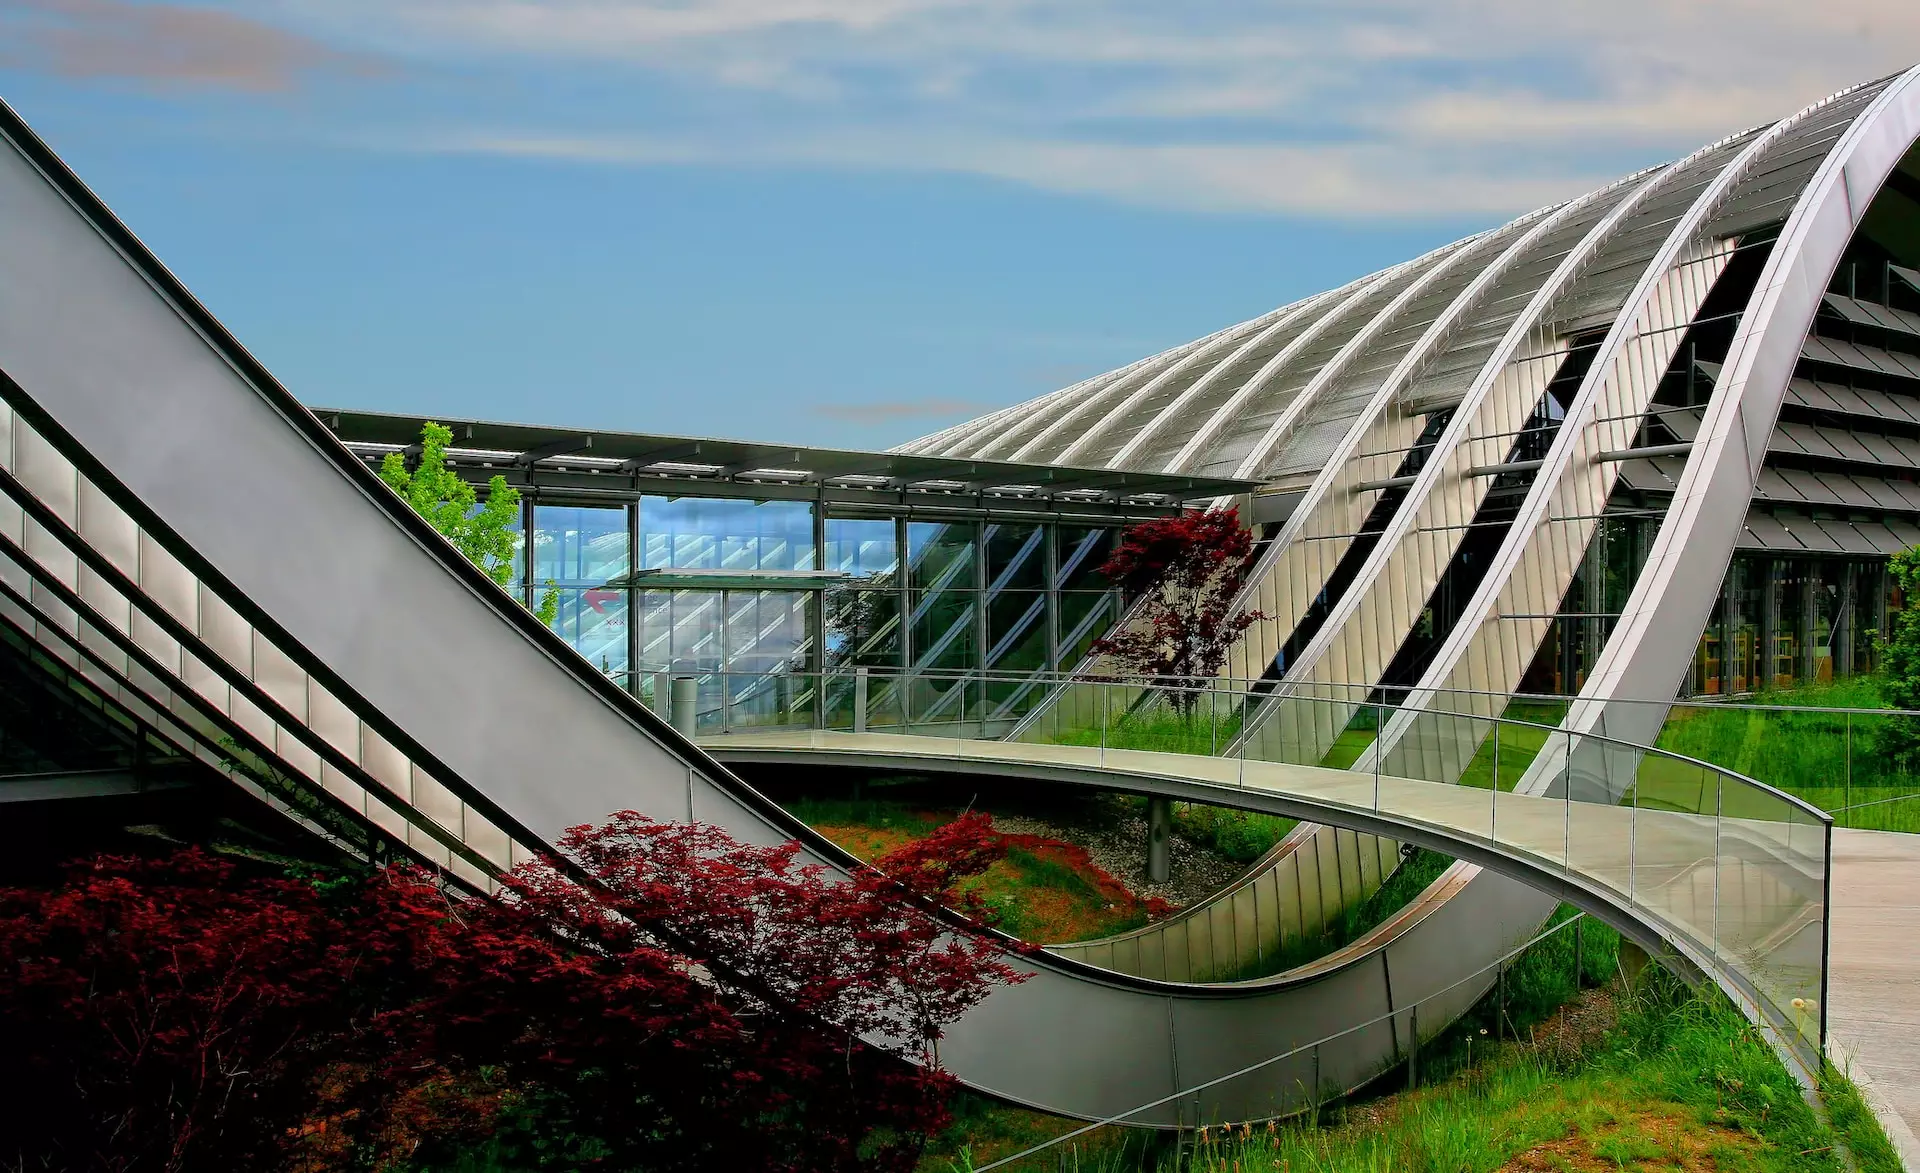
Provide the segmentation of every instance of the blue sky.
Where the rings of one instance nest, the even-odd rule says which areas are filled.
[[[0,91],[296,393],[317,404],[853,446],[893,444],[1189,339],[1920,60],[1920,4],[1900,0],[1387,0],[1339,3],[1104,0],[311,0],[166,5],[135,0],[0,0]]]

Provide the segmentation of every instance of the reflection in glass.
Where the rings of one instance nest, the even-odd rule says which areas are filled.
[[[558,590],[558,606],[554,629],[597,668],[611,675],[623,676],[628,666],[628,591],[617,589],[586,588],[563,588]]]
[[[1040,590],[1045,588],[1045,569],[1044,534],[1040,526],[993,524],[985,527],[985,541],[987,553],[987,580],[989,590],[1013,589],[1024,590]]]
[[[904,650],[897,592],[890,590],[859,590],[837,586],[826,592],[825,605],[827,629],[825,639],[826,661],[829,668],[864,666],[882,668],[902,667]]]
[[[912,586],[916,588],[972,587],[977,526],[970,522],[939,523],[913,522],[907,525]]]
[[[640,661],[641,671],[706,672],[719,670],[722,660],[722,592],[691,590],[650,590],[638,592]]]
[[[1108,592],[1062,592],[1058,597],[1060,644],[1060,664],[1063,670],[1076,666],[1088,653],[1093,643],[1102,636],[1111,621],[1112,597]]]
[[[911,645],[914,666],[918,669],[961,670],[977,665],[979,652],[975,628],[976,592],[953,590],[935,592],[915,591],[912,602]]]
[[[988,667],[996,671],[1019,671],[1045,667],[1046,653],[1046,595],[1038,590],[1002,590],[991,595],[988,607]]]
[[[533,579],[536,586],[551,582],[559,586],[596,587],[627,572],[630,565],[626,508],[538,505],[534,510],[535,529]]]
[[[815,557],[812,504],[802,501],[760,501],[704,498],[647,496],[640,501],[640,533],[643,569],[813,570]]]
[[[736,675],[755,674],[804,669],[810,645],[807,600],[805,592],[736,590],[726,592],[726,649],[728,673]]]
[[[1059,587],[1063,590],[1105,590],[1114,585],[1098,570],[1112,554],[1115,532],[1109,529],[1062,526],[1058,528],[1059,564]]]
[[[896,524],[893,519],[853,519],[829,518],[826,522],[826,569],[839,572],[855,579],[891,578],[898,568],[898,552]]]

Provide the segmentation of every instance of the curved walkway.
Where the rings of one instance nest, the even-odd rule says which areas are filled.
[[[1013,777],[1122,790],[1273,813],[1401,839],[1485,866],[1582,906],[1653,949],[1673,953],[1779,1007],[1820,995],[1827,827],[1778,815],[1702,815],[1632,799],[1591,801],[1557,795],[1507,793],[1326,767],[1163,752],[818,730],[780,730],[706,739],[700,744],[722,762],[832,764]],[[1811,1018],[1788,1027],[1818,1034]]]

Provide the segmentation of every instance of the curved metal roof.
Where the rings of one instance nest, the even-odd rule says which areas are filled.
[[[1458,405],[1515,327],[1565,334],[1606,329],[1619,316],[1648,259],[1701,192],[1737,162],[1744,170],[1705,231],[1722,239],[1783,222],[1841,130],[1884,81],[1855,88],[1825,103],[1833,117],[1797,117],[1735,134],[1667,166],[1654,167],[1568,201],[1134,363],[901,445],[900,454],[1071,465],[1155,473],[1281,480],[1322,469],[1388,386],[1410,415]],[[1747,158],[1746,147],[1766,138],[1760,159]]]

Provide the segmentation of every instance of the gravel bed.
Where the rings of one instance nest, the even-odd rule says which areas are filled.
[[[1240,875],[1245,867],[1175,834],[1170,838],[1171,864],[1169,881],[1156,885],[1145,879],[1147,824],[1144,815],[1122,809],[1101,811],[1097,817],[1071,818],[1063,811],[1046,814],[993,814],[996,829],[1011,834],[1028,834],[1061,840],[1085,848],[1095,865],[1105,870],[1142,898],[1157,897],[1184,908],[1207,898]]]

